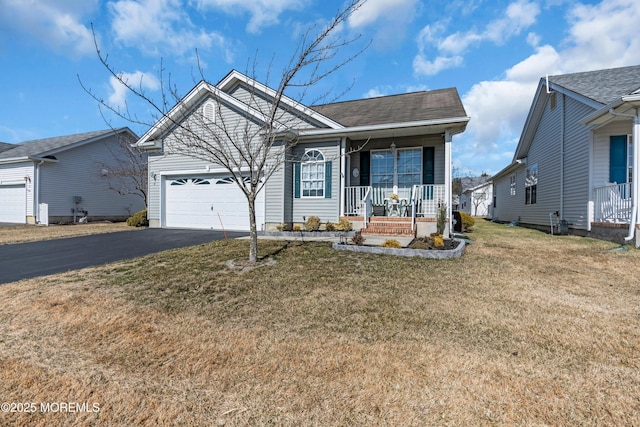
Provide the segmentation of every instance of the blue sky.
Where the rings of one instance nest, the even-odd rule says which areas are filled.
[[[233,69],[244,72],[255,57],[257,77],[264,82],[269,68],[274,81],[307,26],[325,22],[343,5],[341,1],[287,0],[0,0],[0,141],[10,143],[127,125],[140,135],[146,131],[145,126],[131,124],[99,110],[98,105],[80,86],[78,75],[86,86],[113,105],[126,105],[143,120],[151,120],[150,110],[116,85],[97,58],[91,28],[93,24],[101,51],[108,55],[113,68],[143,85],[146,92],[152,99],[159,95],[161,65],[180,94],[186,94],[200,78],[194,52],[197,47],[206,79],[215,83]],[[510,162],[539,80],[542,76],[640,64],[640,1],[634,0],[577,1],[557,0],[368,0],[340,31],[344,37],[359,35],[373,43],[364,53],[311,93],[310,98],[329,91],[338,94],[353,84],[342,100],[451,87],[457,87],[471,121],[465,133],[454,138],[454,165],[460,175],[494,174]]]

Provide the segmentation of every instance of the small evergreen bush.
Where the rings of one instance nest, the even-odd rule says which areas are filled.
[[[384,241],[381,246],[385,248],[402,248],[402,246],[398,240],[392,239],[388,239]]]
[[[341,218],[336,227],[338,230],[343,231],[351,231],[352,229],[352,225],[350,221],[345,218]]]
[[[336,230],[336,225],[331,222],[327,221],[325,225],[325,230],[331,232]]]
[[[127,225],[137,227],[145,227],[149,225],[149,223],[147,217],[147,210],[145,209],[134,214],[126,220]]]
[[[320,228],[320,218],[316,216],[311,216],[309,217],[308,217],[305,223],[305,230],[308,231],[318,231]]]
[[[472,227],[475,225],[475,221],[473,217],[468,214],[464,212],[460,212],[461,219],[462,221],[463,231],[467,231]]]

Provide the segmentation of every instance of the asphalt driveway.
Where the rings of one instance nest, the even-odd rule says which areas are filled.
[[[225,238],[223,232],[206,230],[148,229],[108,233],[9,245],[0,245],[0,284],[12,282],[23,279],[59,273],[136,257],[171,249],[202,244]],[[248,235],[241,232],[226,232],[227,238],[234,238]]]

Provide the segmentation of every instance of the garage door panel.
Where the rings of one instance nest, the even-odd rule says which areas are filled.
[[[0,186],[0,222],[13,223],[26,223],[26,191],[24,185],[11,185],[9,186]]]
[[[250,226],[247,201],[245,195],[229,177],[217,176],[209,176],[205,177],[192,177],[168,178],[165,183],[165,227],[172,227],[206,229],[219,229],[248,231]],[[256,223],[260,224],[264,222],[264,198],[261,193],[256,200]]]

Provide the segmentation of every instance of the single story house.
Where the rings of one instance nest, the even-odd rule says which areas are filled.
[[[311,216],[318,216],[322,222],[336,222],[345,217],[352,221],[354,228],[373,231],[373,218],[381,221],[390,216],[413,233],[427,233],[427,229],[435,231],[435,216],[439,206],[450,210],[451,190],[451,145],[453,136],[464,131],[469,120],[455,88],[450,88],[326,104],[308,107],[287,97],[282,100],[276,126],[283,136],[294,135],[295,143],[266,182],[256,201],[256,219],[259,230],[273,230],[284,224],[302,224]],[[246,198],[228,171],[215,161],[181,149],[176,132],[183,127],[193,127],[195,122],[223,120],[216,125],[219,132],[265,126],[265,113],[276,95],[274,90],[234,70],[216,85],[201,81],[161,120],[138,141],[138,146],[149,149],[149,200],[148,215],[151,227],[172,227],[241,230],[249,230],[249,215]],[[246,163],[238,161],[242,173],[249,170]],[[206,139],[208,130],[203,128],[201,138]]]
[[[145,207],[143,199],[134,195],[123,196],[108,188],[104,171],[100,165],[108,164],[120,150],[122,138],[135,142],[138,138],[129,128],[120,128],[28,141],[17,144],[4,144],[0,149],[0,171],[0,222],[22,224],[26,223],[43,224],[78,221],[85,217],[89,220],[122,220]]]
[[[637,169],[633,166],[638,164],[638,139],[640,135],[640,66],[625,67],[545,77],[541,78],[511,164],[494,176],[494,217],[502,221],[517,221],[521,224],[552,231],[560,226],[570,232],[620,242],[635,241],[638,246],[640,242],[637,235],[639,191]]]

